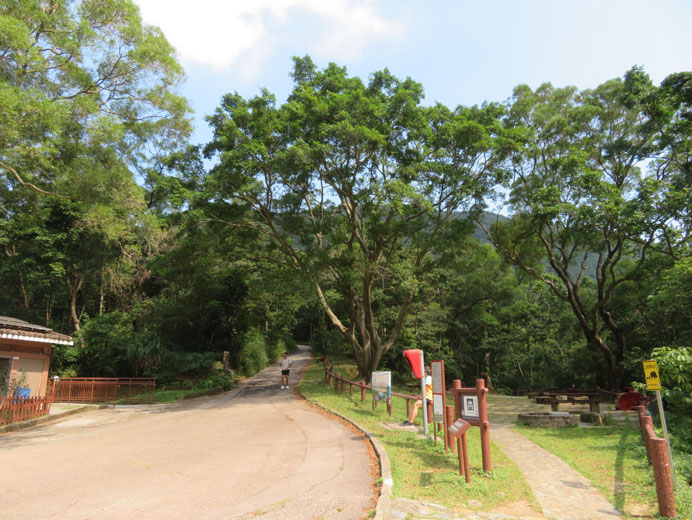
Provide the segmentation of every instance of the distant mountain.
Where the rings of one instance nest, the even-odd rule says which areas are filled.
[[[510,221],[510,218],[499,214],[488,212],[482,212],[481,221],[488,230],[496,221],[505,222]],[[586,264],[586,275],[594,279],[596,278],[596,271],[598,264],[598,255],[594,253],[590,253],[587,257]],[[484,243],[490,243],[489,239],[479,224],[474,231],[473,236]],[[578,274],[580,269],[580,262],[573,264],[569,270],[571,275],[575,278]],[[548,271],[553,271],[546,258],[542,263]]]

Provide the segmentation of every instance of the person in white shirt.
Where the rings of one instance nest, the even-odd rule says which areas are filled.
[[[428,365],[425,368],[425,389],[426,405],[430,405],[433,399],[432,382],[431,369]],[[408,418],[400,426],[413,426],[414,422],[419,410],[423,405],[421,398],[415,401]]]
[[[289,388],[289,384],[290,366],[293,364],[287,353],[285,352],[282,359],[280,360],[281,374],[281,389]]]

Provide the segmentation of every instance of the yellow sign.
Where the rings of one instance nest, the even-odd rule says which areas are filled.
[[[662,390],[661,385],[658,366],[656,360],[648,360],[643,362],[647,390]]]

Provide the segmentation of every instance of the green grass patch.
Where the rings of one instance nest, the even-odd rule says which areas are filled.
[[[458,455],[446,452],[442,441],[427,440],[416,434],[388,429],[382,424],[401,422],[406,418],[406,404],[404,399],[393,397],[393,415],[389,417],[384,403],[373,410],[369,391],[365,402],[361,402],[360,389],[354,388],[353,396],[349,395],[348,384],[344,395],[324,385],[324,372],[321,362],[317,362],[308,368],[300,385],[301,392],[309,399],[352,419],[377,437],[386,450],[390,460],[394,484],[393,496],[436,503],[454,510],[470,509],[488,511],[520,503],[536,512],[540,511],[521,472],[494,444],[491,451],[493,470],[489,475],[483,472],[479,430],[473,427],[467,435],[472,482],[468,485],[459,473]],[[335,363],[335,373],[343,374],[346,378],[355,380],[356,371],[352,365]],[[417,421],[420,425],[421,413]]]
[[[647,461],[646,451],[637,425],[630,423],[614,423],[603,427],[583,428],[573,427],[553,429],[515,425],[515,430],[564,461],[590,481],[619,510],[631,516],[656,516],[658,507],[653,472]],[[676,492],[676,505],[679,518],[692,518],[692,488],[678,475],[678,488]]]
[[[155,403],[166,403],[178,401],[182,399],[185,395],[196,392],[199,392],[199,389],[193,388],[189,389],[163,390],[157,390],[155,394]]]

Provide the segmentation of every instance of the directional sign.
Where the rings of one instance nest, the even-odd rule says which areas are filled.
[[[451,435],[455,437],[459,438],[469,429],[471,425],[467,422],[462,419],[457,419],[453,424],[449,426],[448,430]]]
[[[660,379],[659,371],[658,366],[656,360],[647,360],[643,362],[643,366],[646,380],[647,390],[656,390],[660,391],[662,389]]]

